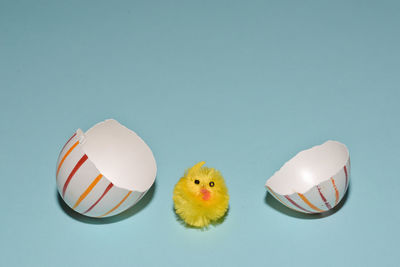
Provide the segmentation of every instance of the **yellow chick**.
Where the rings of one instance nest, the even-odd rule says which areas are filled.
[[[184,176],[179,180],[174,189],[173,196],[174,205],[176,213],[189,225],[202,228],[208,226],[211,222],[219,219],[224,216],[228,208],[229,198],[228,191],[223,178],[220,172],[214,168],[202,167],[205,163],[204,161],[198,163],[185,172]]]

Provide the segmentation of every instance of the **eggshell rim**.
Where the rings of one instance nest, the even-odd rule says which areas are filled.
[[[122,126],[137,136],[149,149],[151,153],[154,163],[155,173],[153,178],[152,179],[151,183],[147,183],[149,184],[146,189],[141,189],[135,186],[134,185],[131,189],[125,186],[121,186],[117,180],[115,180],[115,177],[110,177],[103,174],[105,178],[109,180],[113,185],[117,187],[125,190],[134,191],[142,193],[148,191],[155,182],[157,174],[157,164],[154,155],[152,151],[145,141],[135,132],[124,125],[118,122],[117,120],[113,119],[107,119],[105,120],[97,123],[91,127],[85,132],[83,132],[79,127],[76,132],[76,133],[81,135],[79,139],[79,146],[81,146],[81,149],[86,152],[84,148],[84,142],[86,135],[86,133],[90,131],[93,128],[100,124],[104,123],[108,121],[115,121]],[[88,160],[90,160],[96,168],[101,174],[101,168],[91,159],[90,155],[86,155],[88,156]]]
[[[275,193],[282,195],[290,195],[294,193],[296,193],[305,194],[311,190],[316,186],[321,184],[327,181],[333,176],[335,176],[341,171],[342,167],[337,170],[334,174],[328,176],[326,179],[322,180],[318,183],[313,185],[305,190],[294,191],[283,193],[282,193],[278,190],[272,186],[268,184],[270,180],[278,174],[283,169],[294,159],[306,152],[314,150],[319,147],[323,146],[330,142],[332,142],[337,143],[341,145],[345,148],[347,155],[346,159],[343,165],[344,166],[346,166],[349,161],[350,157],[350,154],[348,149],[346,145],[338,141],[332,140],[328,140],[323,143],[318,145],[316,145],[310,148],[302,150],[283,164],[281,168],[277,171],[267,180],[265,184],[265,189],[266,187],[267,191],[269,186]]]

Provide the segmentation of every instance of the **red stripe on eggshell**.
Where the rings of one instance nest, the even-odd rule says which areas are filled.
[[[78,140],[74,145],[70,147],[70,148],[65,154],[61,160],[57,168],[56,177],[58,177],[58,173],[59,173],[61,167],[66,159],[73,150],[78,146],[79,142]]]
[[[69,175],[65,183],[64,184],[62,194],[63,198],[64,197],[66,190],[71,180],[80,167],[81,167],[88,158],[86,154],[85,153],[75,166]]]
[[[67,145],[76,135],[76,133],[74,133],[68,140],[64,145],[61,151],[64,150],[64,149]]]
[[[295,206],[300,209],[308,213],[313,213],[309,211],[302,207],[293,200],[287,195],[283,196],[290,201],[288,202],[290,202]]]
[[[97,201],[82,214],[85,214],[91,211],[101,200],[108,192],[113,186],[112,182],[111,184],[110,182],[109,184],[103,193]]]
[[[121,201],[115,206],[110,210],[104,214],[100,216],[99,217],[99,218],[102,217],[106,216],[117,209],[129,196],[132,192],[133,191],[129,191]]]
[[[317,188],[321,198],[325,204],[328,209],[329,209],[333,208],[331,206],[325,197],[322,193],[320,188],[318,185]]]
[[[272,194],[275,198],[276,199],[281,203],[287,207],[287,208],[292,209],[293,209],[292,207],[288,206],[285,202],[280,199],[276,193],[274,193],[274,192],[268,185],[267,187],[270,193],[272,193]]]

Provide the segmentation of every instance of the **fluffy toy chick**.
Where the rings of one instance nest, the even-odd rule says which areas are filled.
[[[224,216],[228,208],[229,198],[228,191],[223,178],[220,172],[214,168],[202,167],[205,163],[204,161],[198,163],[185,172],[184,176],[179,180],[174,189],[173,195],[173,199],[176,213],[189,225],[202,228],[208,226],[210,222],[215,221]]]

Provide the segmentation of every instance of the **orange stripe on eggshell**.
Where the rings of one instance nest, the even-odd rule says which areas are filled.
[[[297,193],[300,198],[311,208],[319,212],[324,212],[324,210],[322,210],[317,207],[310,202],[303,194],[299,193]]]
[[[99,217],[99,218],[102,217],[106,216],[117,209],[128,197],[132,192],[133,191],[129,191],[121,201],[114,207],[110,210],[104,214],[100,216]]]
[[[76,133],[74,133],[68,140],[64,145],[61,150],[61,151],[64,150],[64,149],[67,145],[76,135]]]
[[[73,207],[74,210],[86,197],[96,185],[101,179],[102,178],[102,174],[99,174],[92,182],[87,188],[81,195]]]
[[[335,182],[333,178],[331,178],[331,181],[335,191],[335,207],[338,203],[339,199],[339,192],[335,184]]]
[[[58,166],[56,176],[57,176],[62,165],[65,160],[68,156],[79,143],[79,141],[77,141],[66,153],[63,157]]]

